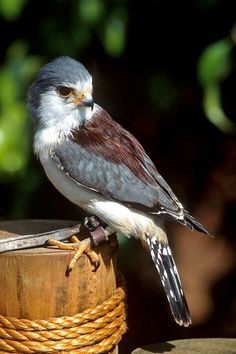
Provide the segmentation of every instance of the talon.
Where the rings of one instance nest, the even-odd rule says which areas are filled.
[[[72,271],[77,261],[81,256],[84,252],[87,255],[91,263],[94,267],[95,271],[99,266],[100,264],[100,260],[99,257],[96,253],[96,252],[91,250],[90,247],[90,245],[82,242],[77,242],[73,244],[73,249],[77,250],[70,262],[67,268],[67,275]],[[76,240],[77,236],[73,239]]]
[[[69,240],[74,243],[79,243],[80,241],[76,235],[74,235],[70,237]]]
[[[79,241],[78,237],[74,235],[74,236],[69,237],[71,238],[69,239],[71,243],[58,241],[59,240],[50,239],[46,242],[46,246],[53,246],[59,248],[57,249],[66,250],[72,250],[76,251],[68,266],[66,271],[66,275],[70,275],[69,274],[73,269],[77,261],[81,256],[84,252],[88,257],[95,270],[100,266],[100,260],[98,255],[95,251],[91,250],[90,240]]]
[[[63,242],[56,240],[52,239],[48,240],[45,244],[47,246],[53,246],[63,250],[72,250],[76,251],[68,266],[66,272],[67,276],[73,269],[77,261],[84,252],[89,259],[95,270],[100,266],[100,260],[99,256],[96,252],[92,250],[92,246],[96,246],[104,242],[109,240],[108,236],[112,234],[114,230],[108,228],[104,229],[100,224],[97,218],[93,217],[89,218],[85,218],[84,222],[84,226],[88,230],[90,230],[90,237],[80,241],[76,235],[71,236],[69,239],[70,242]],[[111,237],[110,241],[110,245],[113,249],[111,253],[114,253],[117,248],[118,243],[117,242],[116,237]]]
[[[88,251],[85,251],[90,260],[90,261],[94,268],[94,270],[97,270],[99,268],[101,261],[100,263],[100,259],[98,255],[95,251],[91,250],[86,250]]]
[[[53,246],[59,248],[57,249],[66,250],[73,250],[74,245],[69,243],[63,242],[53,239],[50,239],[45,242],[46,247],[47,246]]]
[[[96,270],[100,265],[100,261],[99,257],[95,251],[91,250],[90,245],[86,245],[85,249],[83,251],[89,258],[95,269]],[[80,255],[79,250],[81,253],[81,249],[79,249],[74,256],[70,264],[71,264],[73,260],[73,263],[71,271],[73,269],[74,265],[82,253]],[[76,249],[81,247],[80,244],[81,243],[78,238],[78,237],[74,235],[70,239],[71,242],[79,244],[76,247]],[[77,253],[78,251],[78,255]],[[71,269],[71,266],[70,267]]]

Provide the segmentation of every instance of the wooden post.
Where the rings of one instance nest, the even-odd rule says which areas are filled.
[[[1,286],[0,297],[0,314],[4,316],[29,319],[33,320],[38,319],[46,319],[52,317],[71,316],[102,303],[109,298],[116,287],[116,266],[114,250],[108,242],[94,249],[100,255],[101,265],[95,272],[87,256],[83,254],[76,264],[69,276],[65,276],[66,268],[74,253],[73,251],[64,251],[55,249],[43,248],[38,248],[8,252],[0,254],[0,282]],[[66,222],[51,220],[24,220],[26,221],[0,222],[0,237],[6,237],[7,231],[9,236],[15,233],[20,234],[29,234],[43,232],[71,226],[75,224],[74,222]]]

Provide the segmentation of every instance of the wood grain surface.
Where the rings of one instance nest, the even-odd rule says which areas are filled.
[[[0,254],[0,314],[4,316],[12,316],[17,318],[38,319],[45,319],[51,317],[71,316],[83,311],[88,308],[93,307],[109,298],[116,286],[116,266],[114,249],[108,242],[94,249],[99,255],[101,262],[100,266],[95,272],[86,255],[82,255],[71,274],[66,277],[66,268],[70,260],[74,253],[73,251],[64,251],[42,247],[33,249],[7,252]],[[24,220],[15,222],[4,222],[0,223],[0,237],[6,237],[6,233],[10,236],[13,234],[27,234],[36,233],[72,226],[77,223],[70,221],[43,220]]]

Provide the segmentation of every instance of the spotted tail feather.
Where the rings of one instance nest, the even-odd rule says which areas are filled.
[[[174,318],[177,323],[181,326],[188,327],[191,323],[191,319],[188,307],[183,290],[179,275],[169,246],[160,242],[156,238],[147,237],[147,243],[149,247],[152,258],[159,273],[161,281],[163,286]]]

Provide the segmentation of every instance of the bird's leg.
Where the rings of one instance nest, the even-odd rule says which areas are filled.
[[[101,226],[101,222],[98,218],[94,216],[89,216],[91,217],[85,217],[82,225],[81,226],[81,227],[90,231],[94,231],[98,226]]]
[[[84,252],[88,256],[90,261],[93,265],[96,270],[100,266],[100,260],[98,254],[94,251],[91,248],[109,240],[108,236],[115,232],[107,226],[107,228],[100,226],[100,221],[93,216],[85,219],[84,223],[85,224],[81,225],[80,231],[83,235],[84,232],[89,233],[89,237],[81,241],[80,241],[76,235],[70,237],[69,240],[71,242],[63,242],[56,240],[51,239],[47,241],[47,246],[55,246],[60,249],[67,250],[74,250],[76,251],[67,268],[67,274],[69,274],[75,265],[76,262]]]
[[[84,252],[88,257],[91,263],[94,267],[95,270],[99,267],[100,263],[99,255],[94,251],[91,248],[91,242],[90,238],[80,241],[77,236],[73,236],[69,238],[70,242],[72,242],[73,249],[76,251],[67,268],[67,274],[69,274],[72,270],[74,268],[75,264]]]
[[[106,224],[101,221],[96,217],[94,216],[90,216],[92,217],[85,217],[84,222],[84,227],[88,229],[90,231],[90,235],[92,239],[95,246],[105,241],[109,241],[110,246],[115,250],[112,253],[117,250],[118,246],[117,238],[115,236],[115,230],[114,230]],[[101,228],[100,233],[97,229],[99,225]],[[104,232],[105,230],[105,235],[103,234]]]

